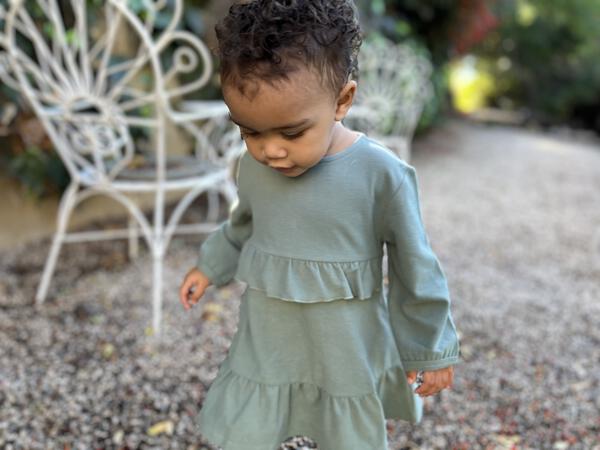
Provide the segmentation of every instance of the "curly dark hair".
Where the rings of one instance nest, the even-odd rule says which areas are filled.
[[[303,67],[311,67],[317,72],[323,85],[337,95],[349,78],[358,79],[357,57],[362,38],[355,5],[349,0],[247,0],[238,2],[230,7],[228,15],[215,26],[218,43],[216,53],[219,58],[222,84],[233,83],[243,94],[248,80],[265,81],[273,85],[277,81],[289,79],[289,74]]]

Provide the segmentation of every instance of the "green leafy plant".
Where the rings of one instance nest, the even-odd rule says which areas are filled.
[[[440,120],[444,111],[449,107],[448,94],[448,80],[446,66],[450,54],[449,50],[452,44],[448,37],[448,32],[455,14],[457,0],[429,0],[423,1],[401,0],[378,0],[372,1],[358,0],[357,4],[360,9],[361,22],[367,36],[379,33],[391,40],[411,46],[418,53],[424,56],[432,63],[434,70],[431,77],[434,92],[426,104],[415,133],[423,132],[431,127]]]
[[[488,59],[498,82],[497,92],[494,102],[500,106],[510,105],[514,108],[528,108],[539,122],[548,124],[564,121],[595,128],[600,132],[600,66],[597,59],[600,54],[600,2],[584,0],[506,0],[498,4],[497,9],[502,25],[489,36],[477,50],[478,55]]]
[[[56,154],[47,152],[42,150],[39,147],[33,146],[17,154],[7,162],[7,171],[9,175],[17,179],[25,188],[27,195],[33,199],[39,199],[52,192],[64,190],[68,184],[70,177],[60,159]]]

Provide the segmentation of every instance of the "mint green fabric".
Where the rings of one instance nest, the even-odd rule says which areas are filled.
[[[218,288],[236,279],[248,284],[241,300],[238,326],[228,353],[206,395],[197,421],[202,434],[212,443],[226,450],[273,450],[289,435],[306,435],[316,440],[321,450],[387,450],[386,417],[420,423],[424,404],[406,380],[406,370],[434,370],[459,363],[459,340],[450,309],[451,302],[445,275],[430,245],[421,218],[416,170],[364,134],[353,144],[341,152],[326,157],[299,177],[291,178],[257,162],[247,151],[241,158],[237,176],[239,200],[231,206],[229,218],[201,244],[197,265]],[[382,268],[383,248],[387,248],[389,288],[384,290]]]

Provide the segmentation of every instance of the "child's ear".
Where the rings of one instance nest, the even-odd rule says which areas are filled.
[[[336,106],[335,121],[341,121],[345,117],[348,111],[352,105],[355,95],[356,95],[357,85],[356,81],[350,79],[342,89],[336,101],[337,102]]]

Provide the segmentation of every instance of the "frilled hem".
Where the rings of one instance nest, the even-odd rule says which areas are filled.
[[[403,419],[415,424],[420,422],[422,417],[422,400],[407,383],[405,372],[398,366],[387,369],[382,373],[375,391],[351,396],[332,395],[320,387],[310,383],[296,382],[277,384],[262,383],[245,377],[232,370],[226,358],[207,394],[198,417],[198,424],[201,434],[210,442],[227,450],[274,450],[287,438],[294,435],[305,435],[316,441],[321,449],[364,450],[368,449],[379,450],[387,449],[387,438],[385,419]],[[265,436],[274,441],[265,442]]]
[[[367,299],[371,297],[382,289],[382,270],[381,265],[382,255],[368,259],[348,262],[322,261],[306,260],[271,254],[256,247],[250,242],[246,242],[241,252],[235,279],[247,283],[249,287],[264,292],[267,296],[284,300],[305,303],[325,302],[342,299]]]

